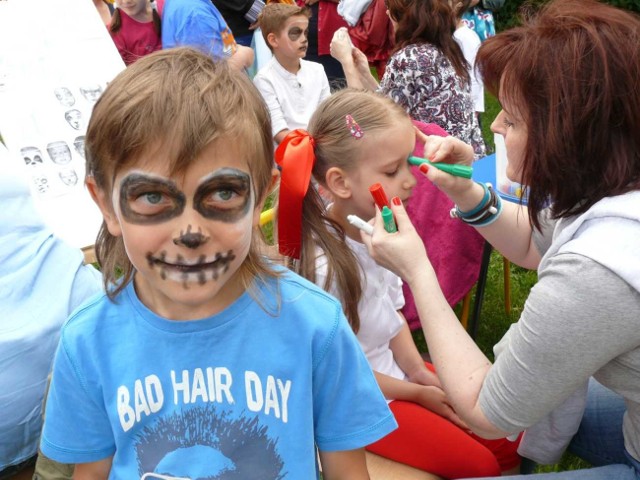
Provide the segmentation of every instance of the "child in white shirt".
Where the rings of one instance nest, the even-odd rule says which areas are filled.
[[[320,102],[330,95],[329,83],[323,66],[318,63],[304,60],[308,45],[308,26],[311,13],[309,8],[280,3],[267,5],[261,13],[258,22],[266,43],[274,56],[258,73],[253,81],[265,100],[270,113],[274,143],[279,144],[291,130],[306,128],[311,116]]]

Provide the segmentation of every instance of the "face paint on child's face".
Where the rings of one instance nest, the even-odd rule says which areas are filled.
[[[156,256],[149,252],[146,257],[150,269],[158,269],[162,280],[171,280],[182,283],[184,289],[188,289],[191,281],[195,280],[201,287],[209,280],[217,281],[220,276],[227,272],[232,261],[236,258],[232,249],[225,252],[218,252],[210,258],[203,254],[198,257],[195,262],[189,262],[179,253],[175,258],[169,259],[165,250]]]
[[[205,236],[199,228],[197,232],[192,231],[192,226],[188,225],[186,232],[181,231],[179,236],[173,239],[173,244],[184,246],[191,249],[196,249],[205,243],[211,237]]]
[[[183,212],[186,203],[185,196],[177,187],[173,181],[141,173],[134,172],[123,178],[120,184],[120,195],[119,200],[121,214],[128,222],[141,225],[158,224],[178,216]]]
[[[232,141],[219,141],[211,142],[183,171],[174,176],[170,170],[171,159],[166,155],[171,149],[165,145],[149,148],[130,165],[115,173],[110,201],[103,209],[110,233],[121,236],[128,256],[135,269],[134,278],[136,292],[143,303],[154,312],[166,318],[185,320],[208,317],[226,307],[244,291],[243,277],[239,272],[250,251],[259,210],[251,174],[251,165],[244,150]]]
[[[239,170],[230,168],[224,168],[214,172],[202,181],[197,190],[194,197],[194,207],[204,218],[230,223],[236,222],[248,213],[251,199],[251,185],[249,175]]]
[[[303,33],[304,33],[305,38],[308,38],[309,34],[309,29],[307,28],[303,30],[303,29],[298,26],[293,26],[288,30],[287,34],[289,39],[294,42],[298,40]]]
[[[303,15],[298,15],[288,18],[281,32],[278,37],[278,54],[287,59],[298,59],[303,58],[306,54],[308,46],[309,28],[309,19]]]

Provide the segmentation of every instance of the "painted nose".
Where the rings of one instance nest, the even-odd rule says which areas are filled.
[[[206,236],[202,233],[200,229],[196,232],[193,232],[190,224],[187,228],[186,232],[181,231],[179,236],[173,239],[173,243],[178,246],[183,246],[190,249],[196,249],[207,242],[210,237]]]

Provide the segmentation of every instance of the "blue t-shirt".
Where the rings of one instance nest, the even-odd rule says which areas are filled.
[[[181,46],[191,46],[215,58],[226,58],[231,56],[237,49],[236,43],[232,33],[223,17],[210,0],[166,0],[164,6],[162,14],[162,44],[164,49]]]
[[[46,456],[63,463],[93,462],[114,455],[111,478],[137,479],[148,473],[189,478],[285,478],[299,479],[318,478],[314,445],[326,452],[364,447],[392,431],[397,426],[338,301],[297,275],[289,272],[256,288],[262,307],[247,292],[221,313],[198,321],[169,321],[154,314],[140,302],[131,283],[111,302],[104,295],[79,309],[64,326],[54,366],[41,447]]]

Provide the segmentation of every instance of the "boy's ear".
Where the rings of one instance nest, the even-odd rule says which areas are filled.
[[[269,45],[273,48],[276,48],[278,43],[278,39],[276,34],[272,32],[267,35],[267,41]]]
[[[352,192],[349,178],[344,170],[338,167],[330,167],[325,174],[325,181],[328,189],[335,197],[346,199],[351,198]]]
[[[108,229],[111,234],[116,237],[122,234],[120,224],[115,214],[111,201],[104,191],[96,184],[94,177],[90,176],[87,176],[85,183],[92,198],[97,205],[101,212]]]

